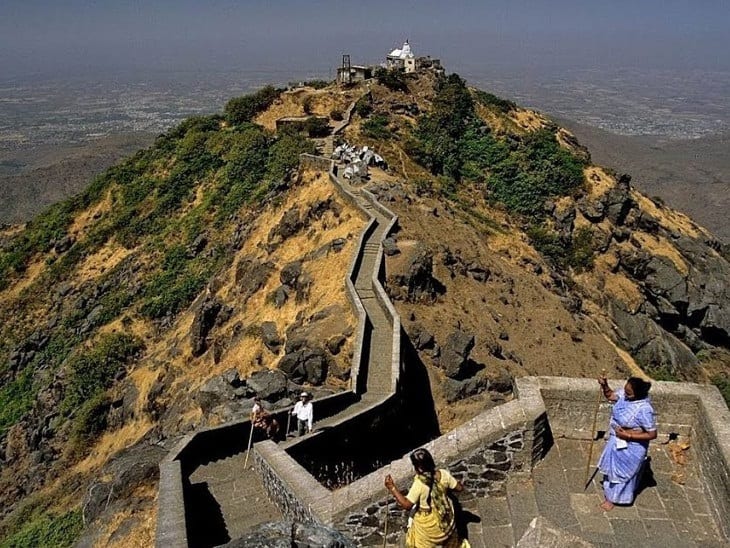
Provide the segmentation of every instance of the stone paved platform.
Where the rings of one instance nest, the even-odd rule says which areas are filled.
[[[670,548],[699,546],[706,547],[729,546],[728,542],[722,539],[712,516],[698,474],[696,457],[690,447],[688,464],[683,467],[672,462],[667,445],[654,441],[650,446],[650,473],[645,476],[646,481],[633,506],[616,508],[608,513],[598,507],[603,500],[599,474],[584,491],[584,481],[589,442],[559,438],[544,460],[535,469],[532,478],[514,479],[507,483],[507,497],[491,497],[464,504],[465,509],[478,516],[481,521],[468,524],[470,542],[474,548],[502,546],[513,546],[522,535],[533,518],[540,514],[556,526],[599,547],[618,546],[638,546]],[[604,443],[600,441],[595,443],[592,462],[597,462]],[[683,486],[672,480],[672,474],[684,475]]]

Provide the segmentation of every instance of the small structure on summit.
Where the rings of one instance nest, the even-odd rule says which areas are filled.
[[[350,61],[350,55],[344,54],[342,57],[342,64],[337,70],[337,84],[348,84],[363,81],[372,78],[373,71],[372,67],[359,65],[352,65]]]
[[[429,56],[421,57],[416,57],[412,50],[408,40],[406,40],[401,48],[393,49],[386,57],[386,68],[402,70],[406,73],[416,72],[422,70],[434,70],[443,74],[444,70],[439,59],[433,59]]]
[[[411,48],[410,44],[407,39],[400,48],[395,48],[387,54],[385,63],[380,66],[392,70],[401,70],[408,74],[424,70],[430,70],[442,75],[445,72],[440,60],[428,56],[416,57]],[[350,84],[367,80],[373,77],[375,70],[379,66],[352,65],[349,54],[343,54],[341,66],[337,67],[337,84]]]

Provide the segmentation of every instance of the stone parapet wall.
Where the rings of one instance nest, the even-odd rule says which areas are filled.
[[[158,508],[155,541],[156,547],[187,548],[188,544],[185,516],[184,496],[180,461],[165,461],[160,464]]]
[[[301,168],[317,170],[326,172],[330,170],[330,166],[332,162],[330,159],[320,156],[309,154],[301,154],[299,158]]]

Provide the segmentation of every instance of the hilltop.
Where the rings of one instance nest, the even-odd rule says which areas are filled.
[[[262,91],[229,101],[222,114],[189,119],[95,179],[81,194],[51,207],[23,227],[9,227],[0,234],[0,379],[0,496],[4,501],[0,535],[15,542],[64,544],[93,528],[100,544],[148,544],[154,533],[157,462],[184,432],[246,415],[253,387],[269,389],[267,370],[286,370],[293,385],[269,390],[271,406],[288,405],[290,390],[306,387],[321,396],[347,387],[355,321],[345,293],[344,278],[364,221],[353,207],[337,197],[324,173],[299,167],[299,155],[327,147],[322,119],[333,127],[354,102],[353,121],[345,130],[344,141],[376,150],[388,166],[370,169],[368,187],[399,216],[399,232],[385,244],[387,285],[411,344],[427,369],[442,433],[486,408],[509,399],[513,377],[527,375],[595,376],[602,368],[615,377],[634,374],[717,383],[727,394],[730,266],[719,241],[692,220],[631,188],[630,177],[592,164],[589,153],[572,134],[539,113],[467,86],[460,77],[390,72],[363,84]],[[105,501],[95,498],[93,486],[111,482],[118,487]],[[277,119],[303,116],[303,123],[275,130]]]

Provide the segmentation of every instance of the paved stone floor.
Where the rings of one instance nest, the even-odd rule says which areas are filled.
[[[474,548],[514,545],[526,529],[532,518],[541,515],[558,527],[597,546],[653,546],[665,548],[700,546],[704,547],[729,546],[728,542],[721,537],[711,513],[699,478],[694,456],[690,447],[688,464],[684,466],[676,465],[670,457],[668,446],[655,442],[650,445],[651,473],[646,475],[647,483],[631,507],[618,507],[607,513],[598,508],[603,500],[599,474],[584,491],[585,475],[589,446],[587,441],[558,439],[544,460],[537,466],[531,479],[512,479],[508,481],[506,497],[491,497],[464,504],[465,509],[478,516],[482,521],[469,523],[469,538]],[[604,442],[595,442],[592,462],[596,463]],[[680,472],[685,477],[683,486],[673,481],[672,475]]]

